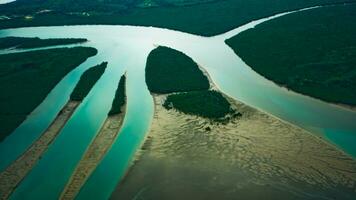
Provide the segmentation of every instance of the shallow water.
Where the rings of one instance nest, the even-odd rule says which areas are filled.
[[[17,0],[0,0],[0,4],[4,4],[16,1]]]
[[[99,52],[95,57],[90,58],[84,63],[65,77],[52,91],[45,100],[28,118],[25,122],[0,144],[0,170],[3,169],[30,146],[48,126],[69,98],[70,93],[85,69],[103,61],[108,61],[109,64],[104,74],[68,122],[59,135],[42,158],[11,196],[12,199],[48,199],[57,198],[86,148],[97,133],[105,119],[110,107],[120,76],[127,70],[127,94],[128,102],[127,113],[122,128],[117,139],[110,150],[81,190],[78,199],[97,198],[108,198],[118,182],[124,174],[136,150],[143,141],[145,137],[153,115],[153,103],[144,81],[144,68],[148,53],[158,45],[168,46],[184,52],[208,71],[212,79],[223,92],[251,106],[264,111],[293,124],[300,126],[332,142],[352,156],[356,156],[356,148],[352,145],[356,143],[356,113],[327,103],[289,91],[276,85],[256,73],[248,66],[224,43],[224,39],[256,25],[256,21],[222,35],[208,38],[170,30],[150,27],[118,26],[105,26],[99,25],[79,26],[42,27],[1,30],[0,37],[10,36],[26,36],[46,38],[71,37],[86,38],[91,41],[84,45],[97,48]]]

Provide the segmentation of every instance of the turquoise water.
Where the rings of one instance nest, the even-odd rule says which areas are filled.
[[[97,64],[96,57],[92,57],[82,64],[75,69],[62,79],[60,83],[52,90],[44,101],[28,116],[27,120],[23,123],[9,136],[0,145],[0,171],[4,170],[8,165],[18,157],[31,145],[34,140],[38,138],[41,134],[51,123],[69,99],[69,96],[73,89],[75,85],[79,80],[80,76],[87,68],[91,67],[95,64]]]
[[[136,150],[144,140],[153,115],[153,103],[144,81],[144,68],[147,55],[157,45],[169,46],[185,53],[207,70],[218,87],[227,94],[247,104],[286,121],[304,128],[319,136],[323,137],[354,157],[356,156],[356,124],[356,112],[322,102],[318,100],[289,91],[274,84],[256,73],[248,66],[224,43],[225,38],[258,24],[254,22],[216,37],[207,38],[170,30],[148,27],[118,26],[79,26],[45,27],[13,29],[0,31],[0,37],[9,36],[38,36],[43,38],[66,37],[76,37],[87,38],[91,41],[85,45],[96,47],[99,51],[98,55],[90,59],[62,80],[46,99],[14,133],[0,144],[0,164],[1,170],[15,159],[43,132],[66,102],[71,91],[84,69],[103,61],[108,61],[109,65],[104,74],[87,97],[79,107],[43,157],[10,197],[14,199],[50,199],[57,198],[64,187],[76,165],[86,149],[99,130],[109,110],[120,76],[127,70],[127,87],[128,103],[127,112],[122,129],[115,143],[81,190],[77,199],[107,199],[127,169]]]
[[[124,72],[125,68],[118,63],[116,59],[110,58],[110,62],[105,72],[100,80],[96,84],[93,89],[82,103],[63,129],[54,142],[42,158],[12,195],[10,199],[54,199],[58,197],[64,184],[65,184],[80,158],[102,125],[110,108],[117,86],[120,77]],[[106,56],[114,56],[107,52]],[[103,60],[108,60],[104,56]],[[120,57],[115,55],[118,59]]]
[[[14,0],[0,0],[0,4],[4,4],[16,1]]]
[[[137,55],[128,65],[127,78],[127,96],[128,100],[127,109],[127,114],[121,131],[116,141],[103,160],[89,179],[85,184],[78,196],[77,199],[105,199],[109,198],[117,183],[124,175],[136,150],[143,141],[143,137],[142,133],[147,133],[150,124],[153,112],[153,100],[147,89],[145,82],[145,77],[144,70],[147,56],[151,48],[141,54]],[[135,122],[141,122],[140,126]]]

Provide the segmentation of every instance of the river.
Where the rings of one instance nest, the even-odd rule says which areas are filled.
[[[257,74],[247,65],[225,44],[224,40],[247,29],[274,17],[255,21],[221,35],[213,37],[203,37],[166,29],[148,27],[93,25],[21,28],[15,29],[0,30],[0,37],[13,36],[52,38],[86,38],[90,41],[84,45],[98,48],[98,55],[90,58],[66,76],[51,92],[44,101],[30,115],[25,122],[0,144],[0,170],[3,169],[29,147],[49,125],[69,98],[70,93],[78,81],[82,73],[88,68],[103,61],[109,61],[106,71],[65,126],[59,135],[38,163],[14,192],[10,199],[57,199],[85,150],[97,133],[103,123],[110,108],[118,82],[122,74],[127,73],[127,112],[122,128],[117,139],[102,161],[83,187],[77,198],[82,199],[103,199],[108,198],[126,171],[137,149],[144,140],[153,116],[153,101],[147,89],[144,78],[144,71],[146,59],[150,51],[158,45],[167,46],[184,52],[208,71],[212,79],[223,92],[242,102],[279,118],[308,130],[312,133],[324,138],[352,156],[356,157],[356,112],[295,93],[279,86]]]

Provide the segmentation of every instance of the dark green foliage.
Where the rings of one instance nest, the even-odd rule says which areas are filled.
[[[178,51],[165,47],[159,47],[150,53],[147,60],[146,69],[146,81],[148,88],[151,92],[163,94],[167,93],[189,91],[209,89],[210,85],[208,80],[204,74],[200,71],[196,63],[190,58],[184,54]]]
[[[121,109],[124,105],[126,101],[125,87],[126,79],[125,75],[123,75],[120,79],[117,90],[116,91],[114,99],[112,105],[111,109],[108,115],[110,116],[111,115],[119,114],[122,112]]]
[[[26,116],[38,106],[57,83],[68,73],[91,56],[95,55],[97,52],[95,48],[79,47],[73,48],[60,48],[48,50],[33,51],[29,52],[0,55],[0,140],[1,141],[25,120]]]
[[[17,1],[7,4],[0,6],[0,12],[8,14],[10,13],[15,14],[31,14],[45,10],[52,10],[64,12],[91,12],[91,11],[107,13],[117,13],[125,11],[130,8],[137,4],[138,0],[17,0]]]
[[[28,41],[28,38],[16,37],[6,37],[4,38],[0,38],[0,49],[5,49],[14,47],[19,45],[20,44],[24,43]]]
[[[186,114],[196,115],[207,118],[216,119],[225,117],[228,114],[233,112],[230,107],[230,103],[223,97],[221,93],[214,91],[205,90],[203,91],[196,91],[184,93],[172,94],[168,96],[163,106],[167,109],[174,108]]]
[[[87,95],[95,84],[100,78],[104,72],[106,68],[108,62],[104,62],[100,64],[90,68],[83,73],[79,81],[71,94],[70,99],[74,101],[82,101]]]
[[[321,99],[330,102],[356,105],[356,5],[348,5],[346,6],[337,6],[321,8],[293,14],[264,23],[255,28],[242,33],[227,41],[227,42],[243,60],[259,73],[268,78],[295,91]]]
[[[166,0],[158,0],[159,7],[143,8],[134,7],[143,1],[138,1],[88,1],[80,0],[75,2],[67,0],[18,0],[16,2],[0,6],[0,12],[14,19],[8,20],[0,20],[0,28],[8,28],[30,26],[57,25],[92,24],[112,24],[135,25],[151,26],[168,28],[202,35],[211,36],[230,30],[250,21],[282,12],[306,7],[336,3],[351,2],[356,2],[355,0],[217,0],[212,2],[209,0],[198,0],[194,1],[193,5],[186,6],[186,3],[180,3],[176,0],[172,1]],[[43,9],[53,9],[53,12],[42,14],[35,13]],[[27,20],[22,16],[25,14],[30,14],[35,16],[32,20]],[[89,12],[91,16],[82,15],[83,11]],[[14,14],[20,14],[20,16],[14,16]]]
[[[152,0],[153,3],[154,1],[157,5],[162,6],[186,6],[199,4],[215,2],[223,1],[221,0]]]
[[[152,51],[148,57],[146,68],[146,82],[150,91],[157,93],[168,93],[179,92],[181,93],[170,94],[165,101],[163,106],[167,109],[174,108],[185,113],[218,120],[217,119],[225,117],[229,113],[233,112],[228,101],[217,91],[209,91],[210,85],[206,76],[200,71],[198,65],[190,58],[181,52],[165,47],[159,47]]]
[[[86,39],[76,39],[72,38],[56,39],[46,39],[34,38],[14,37],[7,37],[3,38],[0,38],[0,49],[3,49],[15,47],[19,49],[33,48],[46,47],[50,46],[63,45],[79,43],[85,42],[88,40]]]

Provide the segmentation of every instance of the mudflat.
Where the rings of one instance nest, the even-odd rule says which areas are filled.
[[[304,130],[227,97],[233,107],[243,115],[224,124],[218,123],[200,117],[182,114],[172,109],[167,111],[162,105],[166,95],[154,95],[155,105],[155,113],[150,132],[142,148],[137,154],[136,160],[125,178],[118,186],[116,190],[112,195],[112,199],[130,199],[134,198],[155,199],[233,199],[237,198],[242,199],[324,199],[328,198],[351,199],[355,196],[356,162],[350,157],[330,144]]]

